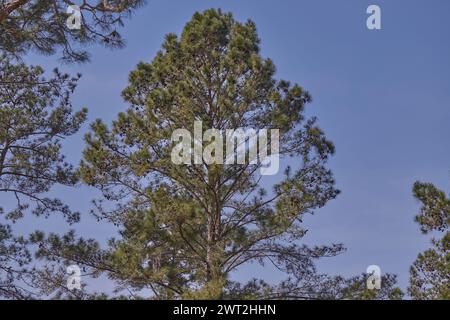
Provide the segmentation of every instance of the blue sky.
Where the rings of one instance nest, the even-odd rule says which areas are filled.
[[[127,83],[127,76],[140,60],[150,62],[160,47],[165,34],[172,32],[179,33],[195,11],[217,7],[232,12],[237,20],[252,19],[256,23],[262,43],[262,56],[271,58],[277,67],[277,77],[298,83],[310,91],[314,100],[307,113],[318,116],[320,125],[335,144],[337,151],[330,163],[342,195],[305,220],[309,232],[305,240],[309,244],[344,243],[348,249],[345,254],[320,263],[321,271],[348,276],[365,272],[368,265],[378,264],[383,272],[397,273],[403,289],[407,284],[409,267],[419,253],[429,246],[429,237],[421,235],[413,219],[420,205],[413,199],[411,189],[415,180],[430,181],[448,192],[450,188],[450,31],[449,23],[450,2],[446,0],[417,1],[347,0],[235,0],[217,1],[195,0],[151,0],[126,25],[122,32],[127,41],[126,49],[112,51],[99,47],[91,48],[92,62],[82,65],[60,65],[55,57],[29,56],[27,62],[41,65],[49,71],[58,65],[64,71],[71,73],[81,72],[83,76],[73,97],[74,107],[89,107],[89,122],[101,117],[108,124],[127,107],[120,97],[120,93]],[[83,234],[105,240],[112,236],[113,230],[110,226],[98,223],[89,217],[90,202],[98,192],[85,186],[72,190],[55,188],[54,193],[82,213],[83,221],[76,229]],[[15,228],[24,233],[38,228],[61,232],[69,229],[59,218],[35,221],[23,220]],[[64,150],[74,164],[78,164],[84,144],[82,138],[89,128],[87,123],[79,133],[66,141]],[[382,14],[382,30],[371,31],[366,28],[366,9],[370,3],[380,5]],[[281,277],[271,270],[246,266],[234,276],[243,280],[258,274],[271,281]],[[109,288],[104,281],[97,281],[98,289]],[[0,195],[0,202],[10,202],[6,196]]]

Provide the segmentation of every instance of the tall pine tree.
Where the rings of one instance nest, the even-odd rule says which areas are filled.
[[[86,136],[87,145],[80,172],[84,182],[102,191],[104,198],[97,202],[96,217],[115,224],[119,229],[119,238],[110,240],[108,248],[103,249],[93,240],[76,239],[74,232],[64,236],[35,234],[32,240],[40,246],[39,257],[51,260],[63,259],[67,264],[77,263],[96,275],[104,273],[118,284],[118,289],[125,288],[137,291],[150,290],[155,298],[323,298],[386,298],[399,297],[400,293],[392,288],[396,277],[385,277],[383,290],[370,292],[366,289],[364,276],[347,279],[317,274],[314,260],[337,255],[343,251],[342,245],[308,247],[300,242],[307,232],[303,225],[303,218],[336,197],[339,192],[335,189],[332,174],[325,166],[335,148],[317,125],[315,118],[306,118],[304,108],[311,100],[309,93],[299,85],[274,78],[275,68],[271,60],[262,58],[260,54],[260,43],[254,22],[239,23],[230,15],[213,9],[202,13],[196,13],[184,29],[180,38],[173,34],[168,34],[161,50],[151,63],[141,63],[129,76],[129,85],[123,92],[123,97],[131,106],[109,127],[99,119],[92,126],[92,132]],[[295,168],[288,168],[270,191],[261,187],[260,164],[219,164],[177,165],[172,162],[171,155],[174,143],[170,140],[175,129],[184,128],[193,133],[194,121],[202,121],[204,130],[211,128],[222,130],[244,128],[280,130],[280,155],[282,159],[290,157],[296,162]],[[257,279],[244,283],[232,282],[230,275],[247,263],[267,264],[286,274],[286,280],[275,286]]]
[[[334,256],[343,249],[340,245],[310,248],[297,243],[307,232],[302,226],[303,215],[323,206],[338,194],[330,171],[324,167],[335,146],[326,138],[314,119],[305,119],[304,108],[311,98],[308,92],[298,85],[274,78],[275,68],[271,60],[262,58],[259,53],[259,40],[254,23],[250,21],[244,24],[235,21],[230,14],[209,10],[202,14],[195,14],[192,21],[188,23],[179,39],[173,34],[168,35],[162,49],[151,64],[142,63],[130,74],[130,85],[123,91],[123,98],[132,105],[125,113],[121,113],[110,129],[99,120],[92,127],[93,133],[88,136],[81,172],[85,182],[100,189],[107,199],[112,199],[120,203],[112,212],[101,210],[101,217],[121,225],[121,239],[111,243],[111,264],[121,272],[116,276],[119,280],[129,282],[132,286],[153,288],[156,294],[168,297],[175,296],[215,298],[223,297],[231,273],[244,264],[253,262],[270,263],[301,281],[314,270],[313,260],[325,256]],[[194,133],[194,121],[202,121],[204,130],[211,128],[222,130],[243,128],[280,130],[280,156],[293,157],[298,161],[298,171],[286,170],[285,178],[269,192],[261,188],[258,170],[262,164],[252,165],[175,165],[171,159],[172,148],[171,137],[175,129],[184,128]]]

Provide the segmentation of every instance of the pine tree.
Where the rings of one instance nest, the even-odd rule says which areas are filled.
[[[313,260],[320,257],[337,255],[343,248],[339,245],[311,248],[295,243],[306,233],[301,224],[303,215],[322,206],[338,194],[330,171],[325,168],[325,162],[334,149],[333,144],[327,140],[314,119],[305,119],[304,107],[311,99],[309,93],[300,86],[274,79],[275,68],[272,62],[259,56],[259,41],[254,23],[250,21],[244,24],[235,21],[230,14],[209,10],[203,14],[197,13],[186,26],[180,39],[172,34],[168,35],[162,49],[151,64],[142,63],[130,74],[130,86],[123,91],[124,99],[132,105],[125,113],[121,113],[111,130],[99,120],[92,127],[94,133],[88,136],[81,172],[85,182],[100,189],[106,198],[121,202],[113,212],[101,212],[102,216],[110,221],[120,221],[122,238],[111,245],[111,260],[115,268],[121,271],[118,278],[135,286],[152,286],[158,295],[215,298],[222,297],[230,273],[243,264],[250,262],[271,263],[281,270],[300,278],[314,269]],[[261,165],[176,165],[171,160],[171,137],[174,129],[185,128],[194,133],[194,121],[202,120],[204,129],[211,128],[222,130],[244,128],[281,130],[280,154],[298,159],[299,169],[294,173],[287,169],[285,179],[276,185],[270,194],[260,187],[257,171]]]
[[[71,15],[67,13],[69,7],[78,4],[74,1],[60,0],[0,0],[0,48],[3,52],[18,57],[32,50],[47,54],[54,54],[57,50],[61,50],[64,61],[86,61],[89,56],[83,47],[93,43],[99,43],[111,48],[123,47],[124,43],[118,29],[123,26],[125,19],[131,16],[134,11],[144,4],[144,0],[108,0],[84,1],[79,5],[81,21],[81,29],[70,29],[67,22]]]
[[[123,92],[123,97],[130,105],[127,111],[120,114],[110,128],[99,119],[92,126],[92,132],[86,136],[87,145],[80,171],[84,182],[101,190],[105,198],[96,202],[95,217],[115,224],[119,229],[120,238],[109,241],[109,247],[103,250],[95,240],[77,239],[73,231],[65,236],[35,234],[32,241],[40,246],[38,256],[49,261],[64,260],[66,264],[77,263],[96,275],[104,272],[122,288],[136,291],[151,290],[155,298],[322,298],[386,298],[400,296],[394,287],[395,277],[387,276],[385,291],[368,294],[363,276],[347,279],[318,274],[315,265],[316,259],[335,256],[344,250],[342,245],[308,247],[299,242],[307,232],[302,223],[304,216],[323,206],[338,195],[331,172],[325,165],[335,148],[317,125],[315,118],[307,118],[303,109],[311,100],[310,94],[299,85],[274,78],[275,69],[273,61],[260,57],[260,43],[254,22],[239,23],[230,15],[217,10],[209,10],[203,13],[196,13],[184,29],[180,38],[173,34],[168,34],[161,50],[151,63],[141,63],[129,76],[129,85]],[[280,157],[295,159],[296,168],[287,168],[283,177],[269,192],[261,187],[261,176],[257,173],[262,164],[215,164],[177,165],[172,162],[171,155],[174,143],[170,140],[175,129],[184,128],[193,133],[194,121],[202,121],[204,130],[211,128],[222,130],[244,128],[280,130]],[[257,279],[243,284],[231,281],[230,274],[246,263],[268,264],[286,274],[287,279],[276,286]]]
[[[6,213],[4,208],[0,208],[1,217],[5,220],[0,223],[0,290],[0,297],[12,298],[16,299],[29,297],[31,293],[19,283],[30,275],[24,268],[32,259],[27,247],[27,242],[24,238],[14,236],[10,223],[22,218],[28,209],[35,215],[48,217],[52,213],[60,212],[70,224],[79,220],[79,213],[71,211],[68,206],[59,200],[47,197],[46,193],[55,185],[73,186],[77,180],[76,172],[65,160],[61,152],[61,140],[77,132],[86,117],[86,110],[73,114],[69,98],[76,85],[77,78],[72,78],[55,70],[53,78],[44,78],[42,69],[38,67],[28,67],[23,64],[13,64],[4,55],[0,58],[0,192],[8,194],[16,200],[17,206]]]
[[[420,254],[410,269],[410,285],[408,290],[412,298],[422,300],[450,299],[450,234],[449,230],[450,216],[450,198],[445,193],[429,183],[423,183],[417,182],[414,186],[413,190],[415,198],[419,200],[422,204],[419,215],[416,216],[416,221],[421,225],[421,231],[425,234],[432,232],[440,232],[444,234],[441,239],[432,239],[432,243],[433,247]]]

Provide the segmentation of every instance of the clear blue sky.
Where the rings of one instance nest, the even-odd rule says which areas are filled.
[[[430,181],[446,191],[450,190],[450,0],[417,1],[313,0],[235,0],[217,1],[195,0],[150,0],[121,31],[128,42],[125,49],[113,51],[97,47],[91,50],[92,60],[89,64],[60,66],[62,70],[72,73],[81,72],[83,77],[73,98],[74,107],[89,107],[89,122],[101,117],[107,124],[128,106],[120,98],[120,91],[126,86],[128,74],[139,61],[150,61],[159,49],[165,34],[172,32],[179,33],[195,11],[214,7],[233,12],[236,19],[243,21],[249,18],[256,22],[262,42],[262,55],[273,59],[277,67],[277,77],[299,83],[312,93],[314,100],[307,112],[318,116],[320,125],[335,144],[338,151],[330,163],[342,195],[305,221],[310,231],[304,241],[311,244],[344,243],[349,250],[343,255],[320,264],[321,271],[348,276],[361,273],[371,264],[380,265],[382,272],[396,273],[403,288],[407,285],[409,267],[419,253],[429,246],[429,237],[421,235],[413,219],[420,205],[413,199],[411,189],[416,180]],[[98,192],[81,187],[75,190],[56,188],[55,193],[83,213],[83,222],[75,228],[85,235],[106,239],[113,235],[110,226],[97,223],[89,217],[90,201]],[[62,232],[69,229],[60,219],[22,221],[16,228],[23,233],[38,228]],[[65,151],[72,162],[78,164],[83,146],[82,135],[87,132],[87,124],[79,134],[69,139],[65,145]],[[366,27],[366,9],[370,3],[380,5],[382,12],[382,31],[369,31]],[[235,276],[242,281],[259,273],[262,278],[277,280],[281,276],[269,270],[247,266]],[[26,60],[33,64],[42,64],[48,71],[57,65],[57,60],[33,55]],[[109,288],[103,281],[94,284],[100,288]]]

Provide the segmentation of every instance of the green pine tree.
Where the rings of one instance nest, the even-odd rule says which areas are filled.
[[[130,76],[130,85],[122,94],[132,106],[115,121],[111,130],[99,120],[92,126],[93,134],[87,136],[88,147],[85,151],[81,172],[85,182],[100,189],[107,198],[121,202],[114,212],[102,212],[103,217],[111,221],[120,220],[122,238],[111,245],[111,262],[120,272],[118,279],[134,286],[152,286],[158,295],[167,296],[217,298],[223,297],[230,273],[242,265],[250,262],[271,263],[282,271],[301,277],[314,269],[313,259],[325,256],[334,256],[343,249],[340,245],[311,248],[295,243],[306,233],[301,224],[302,216],[337,196],[331,172],[324,167],[328,157],[335,149],[316,125],[315,119],[305,119],[304,107],[311,99],[307,91],[297,85],[274,79],[275,68],[271,60],[261,58],[259,51],[259,41],[253,21],[242,24],[235,21],[230,14],[210,10],[202,14],[196,14],[186,26],[179,40],[174,34],[168,35],[161,51],[151,64],[141,63]],[[170,158],[173,146],[170,142],[173,131],[178,128],[185,128],[192,132],[195,120],[203,121],[203,130],[214,128],[219,130],[244,128],[281,130],[280,155],[296,157],[300,165],[297,172],[287,170],[285,179],[270,193],[260,187],[257,171],[261,165],[175,165]]]
[[[364,276],[347,279],[317,274],[315,263],[317,259],[335,256],[344,250],[342,245],[308,247],[300,242],[307,232],[302,223],[304,216],[323,206],[338,195],[331,171],[325,167],[335,148],[317,125],[315,118],[306,118],[304,108],[311,100],[310,94],[299,85],[274,78],[275,68],[273,61],[260,57],[260,43],[254,22],[238,23],[231,15],[214,10],[194,14],[179,38],[173,34],[167,35],[161,50],[151,63],[141,63],[129,76],[129,85],[123,92],[123,97],[131,106],[109,127],[99,119],[92,126],[92,132],[86,136],[87,145],[80,172],[84,182],[101,190],[105,198],[97,202],[96,216],[119,227],[120,238],[109,241],[109,246],[103,250],[94,240],[77,239],[72,232],[63,237],[53,234],[46,238],[42,233],[35,234],[32,240],[40,246],[38,257],[52,261],[62,259],[67,264],[76,263],[85,267],[87,273],[100,274],[104,272],[122,288],[136,291],[151,290],[155,298],[299,298],[309,299],[382,298],[399,297],[398,291],[394,291],[395,277],[387,277],[384,291],[367,293]],[[296,166],[285,171],[284,177],[268,191],[261,187],[260,165],[207,165],[175,165],[171,159],[172,147],[171,137],[174,129],[185,128],[192,132],[195,120],[203,121],[203,130],[214,128],[222,130],[239,128],[280,129],[280,156],[295,159]],[[276,286],[256,279],[246,284],[236,283],[229,278],[231,274],[247,263],[269,265],[285,273],[287,279]]]
[[[445,193],[429,183],[423,183],[417,182],[413,189],[414,195],[422,204],[419,215],[416,216],[416,221],[421,225],[421,231],[425,234],[432,232],[440,232],[444,234],[441,239],[432,239],[432,243],[433,247],[420,254],[410,269],[410,285],[408,289],[409,293],[413,299],[425,300],[450,299],[450,234],[449,230],[450,218],[450,198]]]
[[[69,97],[74,88],[78,77],[71,78],[67,75],[61,74],[56,70],[53,78],[47,79],[43,77],[43,70],[39,67],[30,67],[18,62],[22,56],[34,51],[47,55],[59,53],[66,62],[83,62],[89,58],[85,47],[96,42],[111,48],[122,47],[124,43],[118,31],[124,20],[146,1],[83,1],[80,6],[81,14],[81,29],[75,30],[68,28],[67,20],[70,16],[67,12],[68,6],[80,4],[74,1],[56,0],[49,1],[25,0],[0,0],[0,177],[0,192],[10,194],[17,203],[17,208],[6,213],[0,205],[0,214],[7,220],[0,223],[0,297],[15,299],[37,297],[36,287],[45,291],[51,281],[65,282],[66,275],[59,278],[46,278],[48,270],[28,270],[32,260],[29,244],[23,237],[15,235],[9,221],[20,220],[29,208],[36,216],[46,216],[58,212],[62,213],[70,223],[78,221],[79,215],[58,199],[53,199],[47,195],[53,185],[60,184],[71,187],[77,180],[74,170],[64,159],[60,143],[62,139],[75,133],[86,118],[86,110],[72,114]]]
[[[28,209],[36,216],[48,216],[53,213],[60,212],[70,224],[79,221],[79,213],[71,211],[69,207],[60,200],[51,198],[46,195],[53,185],[73,186],[77,180],[76,173],[70,164],[66,162],[61,152],[61,140],[76,133],[86,118],[86,111],[73,113],[69,99],[78,78],[72,78],[55,70],[53,78],[43,78],[43,70],[38,67],[28,67],[23,64],[13,64],[4,55],[0,58],[0,192],[8,194],[16,201],[17,206],[8,211],[0,206],[1,217],[0,224],[0,297],[12,298],[16,299],[29,297],[31,293],[19,282],[30,275],[24,268],[32,260],[27,248],[27,241],[21,237],[14,236],[10,223],[22,218]]]

